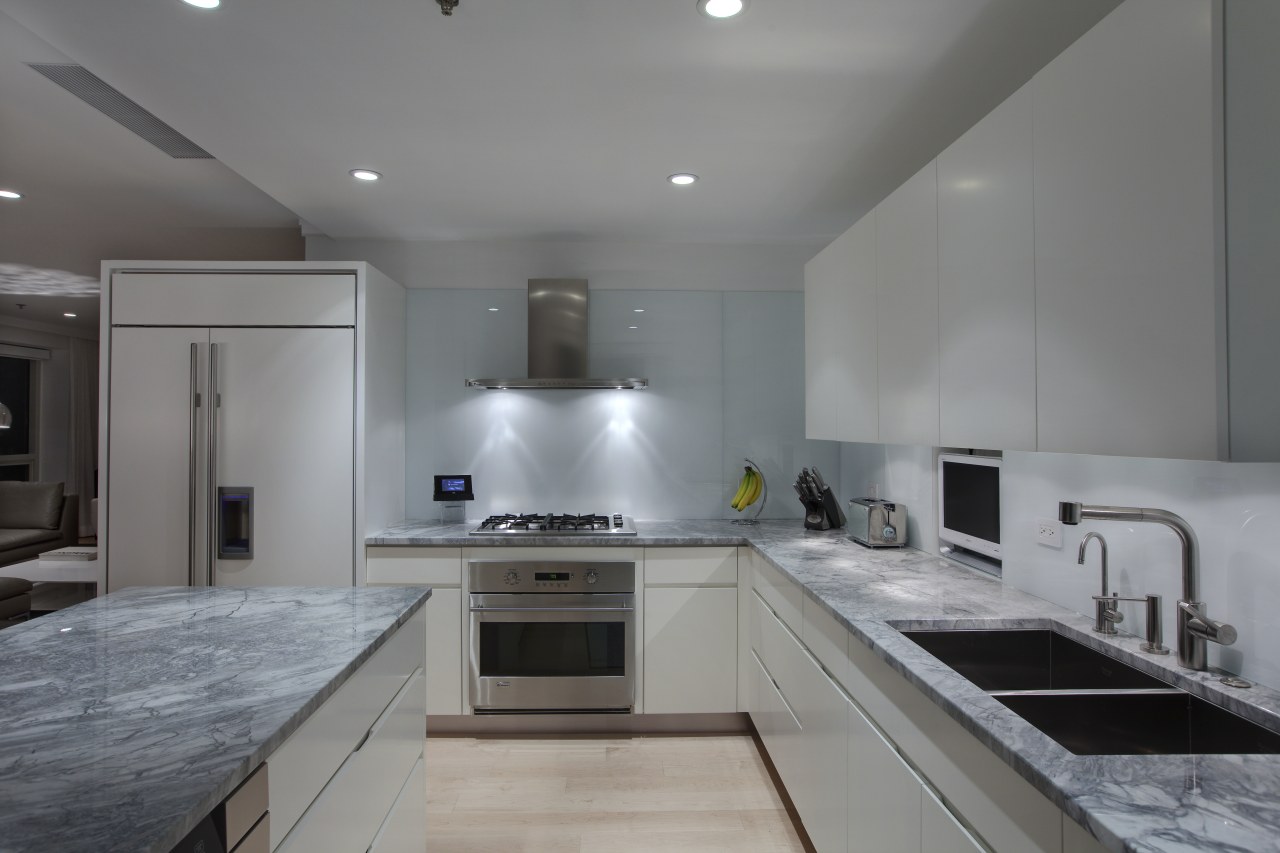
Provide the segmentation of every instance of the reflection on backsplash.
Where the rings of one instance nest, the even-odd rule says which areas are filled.
[[[646,376],[651,384],[646,391],[482,391],[464,388],[465,376],[524,376],[526,368],[526,291],[525,290],[410,290],[406,509],[410,517],[436,517],[431,491],[433,473],[473,473],[476,499],[466,510],[474,519],[501,512],[620,512],[640,518],[705,518],[738,517],[727,505],[739,480],[743,456],[757,460],[775,491],[765,510],[765,517],[800,517],[801,507],[784,488],[784,478],[804,464],[836,470],[837,444],[804,440],[803,294],[789,292],[591,291],[589,365],[594,375]]]

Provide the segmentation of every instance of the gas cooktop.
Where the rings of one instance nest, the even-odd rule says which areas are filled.
[[[633,536],[637,534],[633,519],[620,514],[606,515],[586,514],[547,514],[494,515],[486,519],[469,535],[519,536],[552,535],[616,535]]]

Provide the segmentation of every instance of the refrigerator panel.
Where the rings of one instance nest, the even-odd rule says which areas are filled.
[[[313,585],[346,586],[354,584],[354,497],[355,337],[353,329],[294,329],[230,328],[212,330],[211,343],[215,345],[218,406],[215,413],[213,458],[217,473],[213,494],[251,495],[251,504],[241,503],[235,513],[215,502],[214,518],[235,519],[236,529],[215,530],[213,550],[228,555],[227,542],[237,549],[231,558],[215,559],[215,584],[225,586]],[[251,541],[239,542],[251,530]]]
[[[206,517],[207,512],[205,383],[207,379],[208,329],[119,328],[112,330],[110,361],[109,463],[107,473],[107,591],[138,585],[205,585],[207,581]],[[201,407],[196,409],[192,391],[201,394]]]

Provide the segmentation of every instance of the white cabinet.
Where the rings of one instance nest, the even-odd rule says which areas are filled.
[[[923,788],[921,824],[921,849],[930,853],[985,853],[985,849],[960,823],[956,818],[937,798],[933,792]]]
[[[331,850],[361,853],[369,848],[422,757],[425,734],[425,680],[423,674],[426,614],[425,607],[404,624],[268,758],[271,849],[285,851]],[[417,824],[418,850],[425,846],[425,824]],[[396,834],[413,834],[413,827],[401,825]]]
[[[876,239],[874,214],[867,215],[805,265],[806,438],[872,442],[879,437],[876,358],[878,345],[876,277]]]
[[[884,200],[875,210],[877,287],[879,440],[893,444],[939,445],[939,371],[938,206],[936,162],[931,162]]]
[[[462,557],[460,548],[396,547],[369,547],[366,552],[366,585],[430,585],[433,594],[424,607],[426,613],[425,670],[428,687],[426,713],[432,715],[462,715],[465,676],[464,665],[464,601],[462,588]]]
[[[426,824],[426,792],[425,765],[423,759],[419,758],[390,812],[369,849],[369,853],[424,853],[423,828]]]
[[[805,654],[803,663],[796,673],[797,692],[794,705],[801,725],[800,752],[804,766],[793,791],[793,798],[809,836],[819,853],[844,851],[847,845],[848,769],[847,738],[847,718],[851,703],[812,656]]]
[[[1034,104],[1034,200],[1039,451],[1217,459],[1219,341],[1216,314],[1213,4],[1198,0],[1128,0],[1043,69],[1030,83]]]
[[[920,853],[923,785],[876,728],[856,706],[850,704],[848,711],[848,853]]]
[[[644,713],[731,713],[737,709],[738,634],[737,548],[705,548],[645,548],[645,585],[643,603],[643,631]]]
[[[940,446],[1032,450],[1036,449],[1036,311],[1032,171],[1032,93],[1025,86],[975,125],[937,158],[940,376]]]

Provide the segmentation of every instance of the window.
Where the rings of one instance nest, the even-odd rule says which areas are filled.
[[[11,411],[12,423],[9,429],[0,429],[0,481],[27,481],[38,479],[37,464],[38,362],[27,358],[0,356],[0,401]]]

